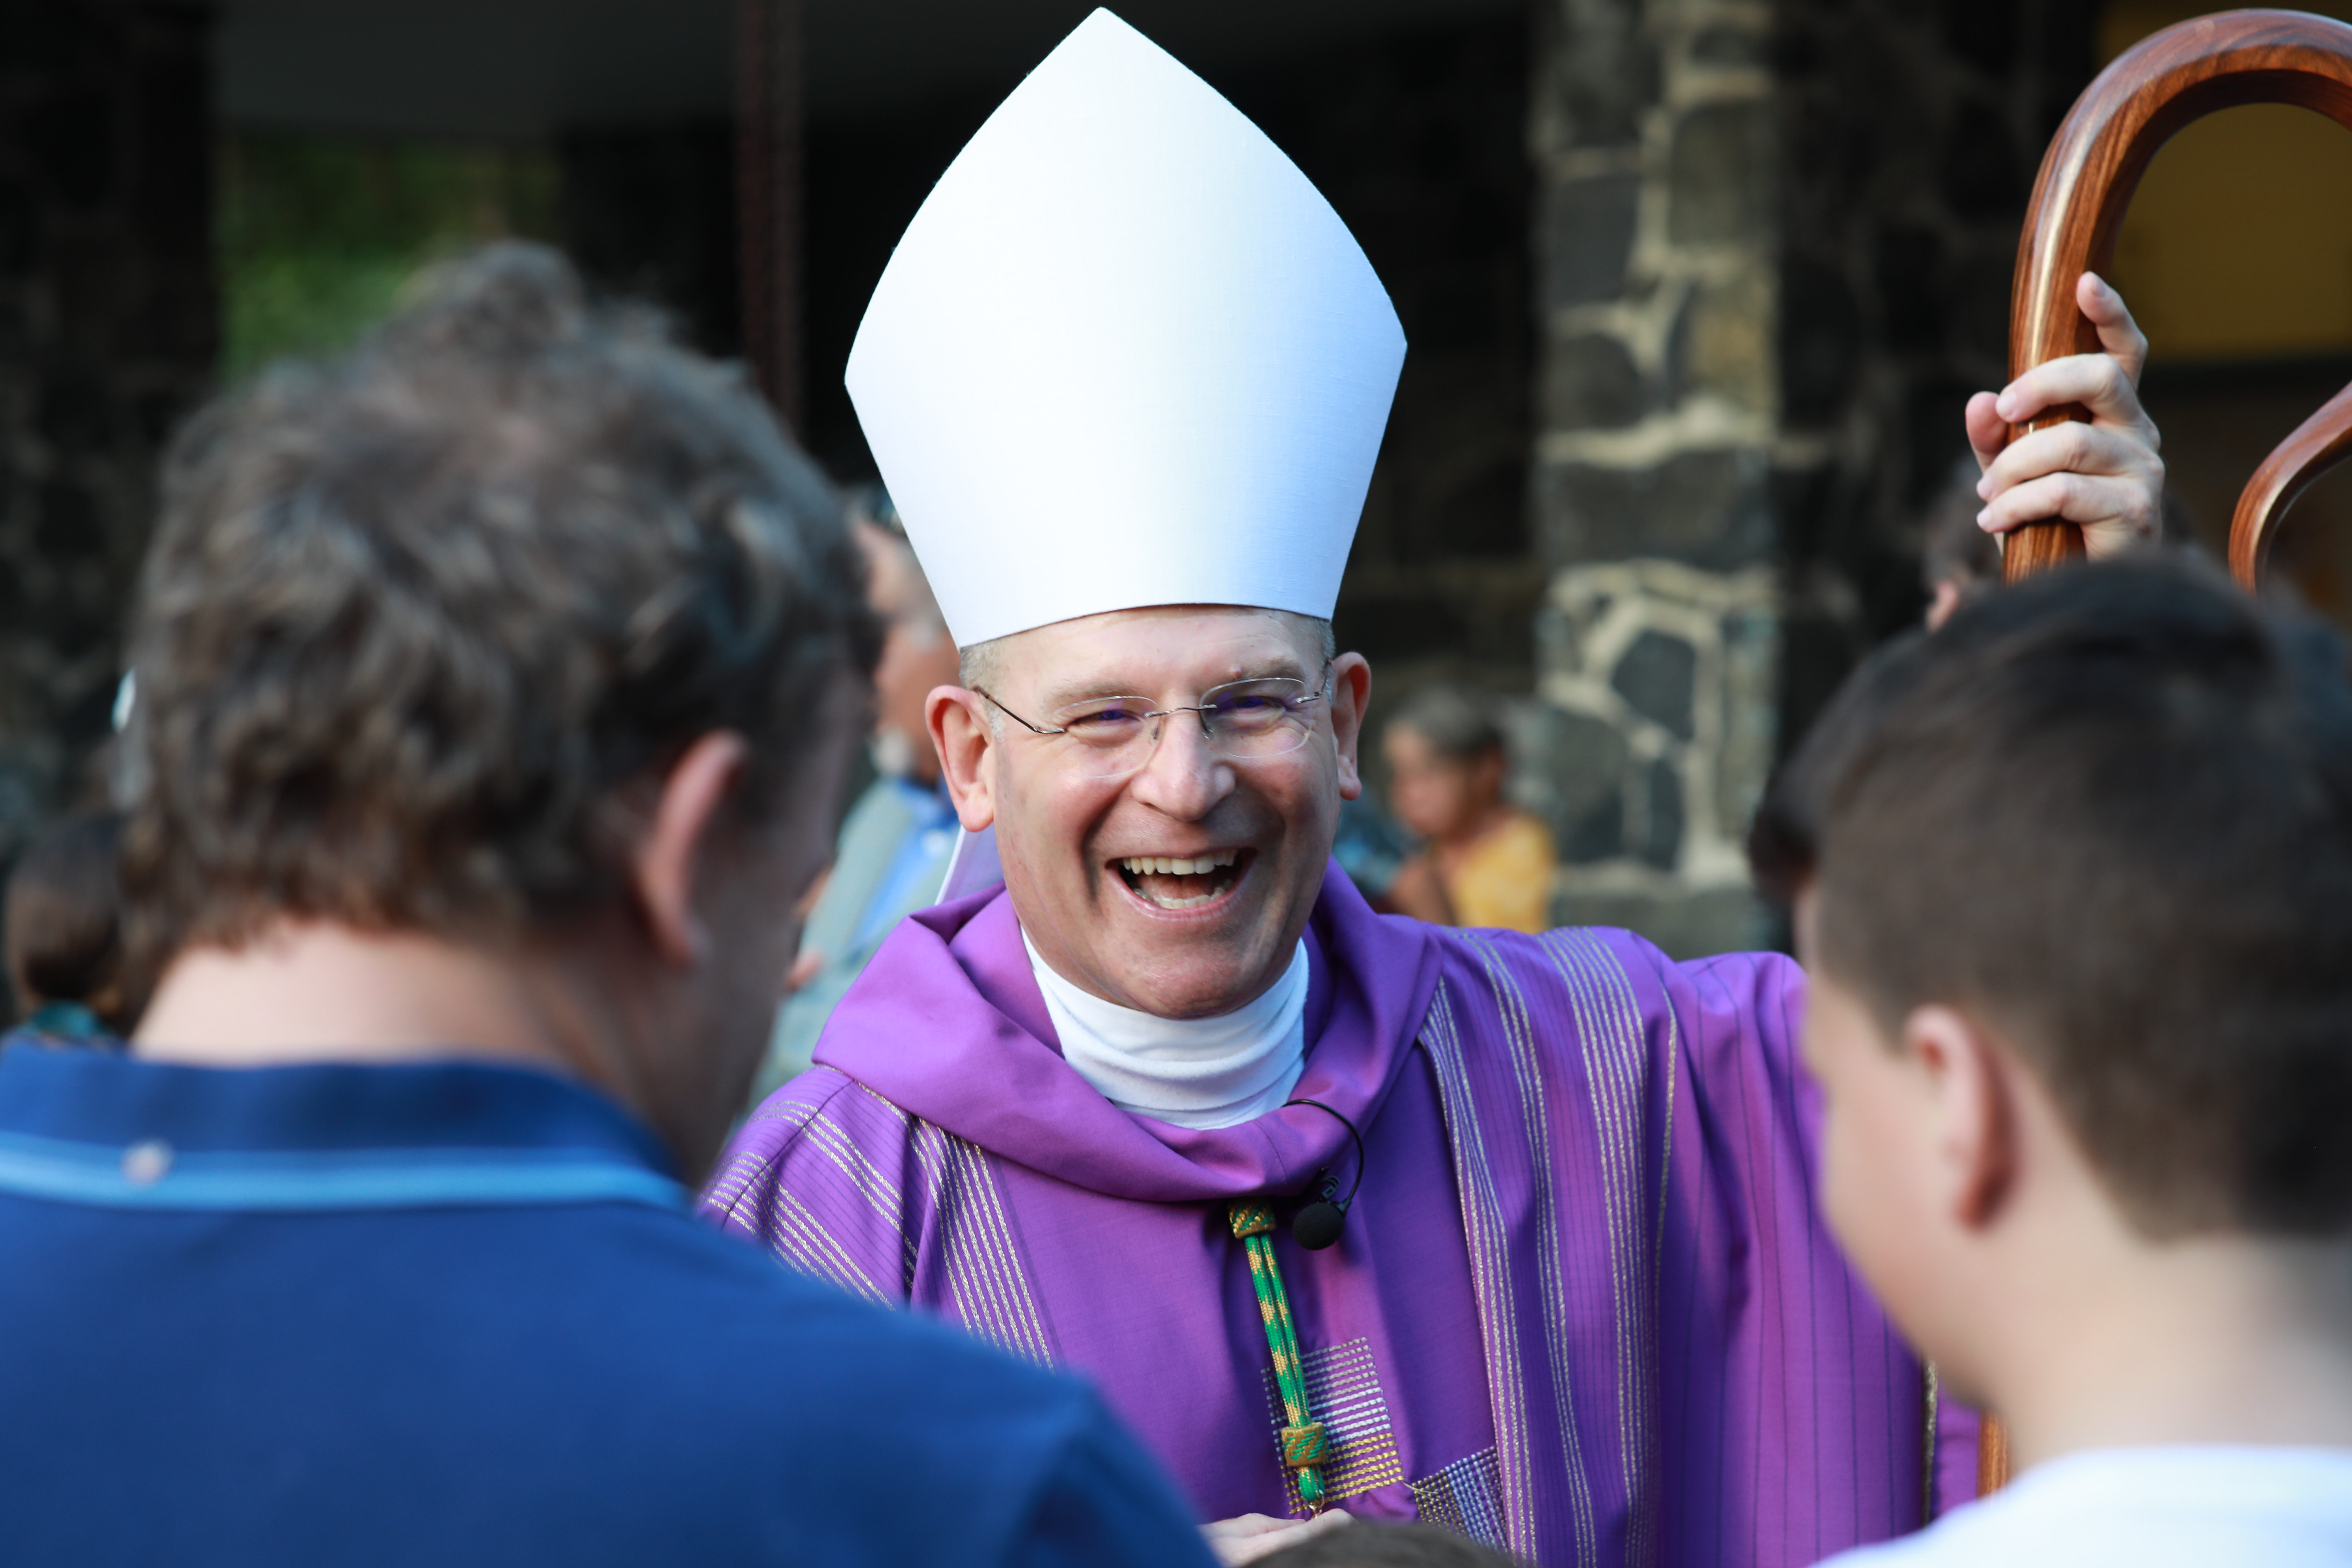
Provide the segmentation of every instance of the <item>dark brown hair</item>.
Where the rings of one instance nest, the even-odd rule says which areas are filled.
[[[878,642],[837,500],[813,465],[788,444],[740,374],[675,347],[648,313],[589,305],[571,268],[544,247],[505,244],[447,265],[420,281],[414,302],[352,355],[331,365],[283,367],[203,412],[174,443],[133,630],[137,696],[125,739],[133,799],[123,856],[133,952],[144,968],[193,940],[238,943],[272,918],[292,914],[496,941],[614,892],[630,795],[705,731],[740,731],[753,757],[740,799],[752,811],[776,799],[846,673],[868,673]]]
[[[121,820],[110,812],[71,816],[49,827],[32,841],[8,876],[5,909],[7,971],[20,1011],[29,1013],[45,1003],[62,1002],[84,1005],[111,1028],[122,1028],[120,858]]]
[[[1404,700],[1388,720],[1389,726],[1405,728],[1422,738],[1439,757],[1456,763],[1468,762],[1506,751],[1507,736],[1491,699],[1469,689],[1446,683],[1421,688]]]
[[[2154,1237],[2221,1230],[2326,1237],[2352,1227],[2352,706],[2342,643],[2311,616],[2245,597],[2211,568],[2177,556],[2073,568],[1980,600],[1935,635],[1895,644],[1859,670],[1770,789],[1749,841],[1759,881],[1786,898],[1809,881],[1818,894],[1818,963],[1862,996],[1891,1035],[1912,1007],[1937,1002],[1965,1008],[2000,1031],[2046,1083],[2071,1129],[2137,1229]]]
[[[1516,1568],[1516,1559],[1433,1524],[1391,1525],[1360,1521],[1329,1531],[1257,1560],[1266,1568]]]
[[[1922,585],[1931,594],[1941,582],[1953,582],[1969,596],[1999,588],[2002,567],[1999,543],[1975,521],[1986,504],[1975,492],[1979,474],[1973,458],[1962,458],[1946,486],[1927,507],[1922,528]]]

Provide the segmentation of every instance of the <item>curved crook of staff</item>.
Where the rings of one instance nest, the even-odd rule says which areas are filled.
[[[2243,10],[2194,19],[2156,33],[2115,60],[2078,99],[2045,154],[2028,209],[2013,281],[2010,376],[2057,357],[2099,351],[2096,331],[2074,303],[2076,283],[2084,270],[2108,274],[2123,216],[2150,160],[2172,135],[2200,117],[2242,103],[2282,102],[2315,110],[2352,130],[2352,25],[2283,10]],[[2352,387],[2347,387],[2272,452],[2242,492],[2232,521],[2230,566],[2241,584],[2252,589],[2287,509],[2308,484],[2352,452]],[[2015,530],[2004,551],[2004,580],[2014,582],[2084,553],[2079,528],[2055,519]],[[2077,405],[2011,429],[2011,439],[2062,419],[2088,417]]]

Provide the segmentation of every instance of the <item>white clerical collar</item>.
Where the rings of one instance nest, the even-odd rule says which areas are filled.
[[[1024,930],[1024,946],[1068,1064],[1121,1110],[1192,1129],[1214,1129],[1237,1125],[1277,1108],[1286,1100],[1303,1072],[1305,1009],[1309,985],[1309,963],[1303,938],[1286,973],[1261,996],[1234,1013],[1201,1019],[1168,1019],[1106,1001],[1071,984],[1045,963]]]

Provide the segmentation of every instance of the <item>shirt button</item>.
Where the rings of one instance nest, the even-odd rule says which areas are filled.
[[[173,1162],[173,1152],[169,1143],[160,1141],[147,1141],[132,1144],[125,1150],[121,1162],[122,1174],[131,1182],[142,1185],[152,1184],[167,1173]]]

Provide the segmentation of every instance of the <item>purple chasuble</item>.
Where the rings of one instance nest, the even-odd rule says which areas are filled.
[[[1538,936],[1441,928],[1373,913],[1334,864],[1310,921],[1307,1063],[1294,1098],[1320,1100],[1357,1123],[1367,1143],[1362,1184],[1338,1246],[1312,1253],[1276,1235],[1313,1410],[1335,1439],[1328,1489],[1352,1513],[1437,1521],[1541,1563],[1797,1564],[1917,1527],[1930,1498],[1923,1373],[1837,1250],[1812,1201],[1815,1100],[1795,1058],[1801,973],[1777,954],[1675,963],[1630,932],[1570,928]],[[1087,1376],[1163,1461],[1203,1519],[1305,1512],[1279,1458],[1280,1410],[1245,1255],[1225,1220],[1232,1198],[1273,1194],[1283,1216],[1325,1168],[1349,1184],[1358,1163],[1345,1129],[1324,1110],[1292,1105],[1225,1130],[1187,1130],[1118,1110],[1064,1061],[1003,889],[916,914],[898,927],[832,1016],[812,1069],[766,1101],[741,1130],[702,1202],[713,1220],[752,1234],[789,1264],[878,1301],[939,1315],[1015,1355]],[[1974,1423],[1948,1406],[1937,1422],[1948,1466]]]

